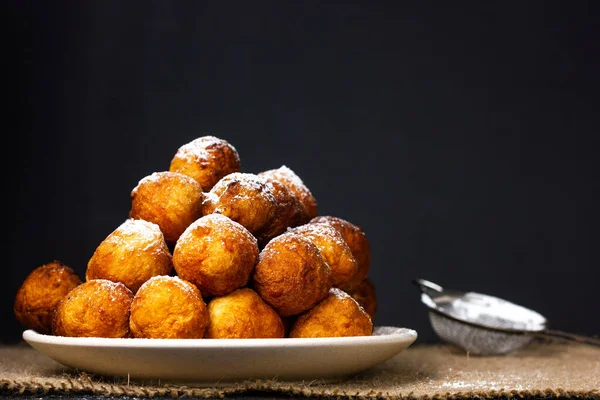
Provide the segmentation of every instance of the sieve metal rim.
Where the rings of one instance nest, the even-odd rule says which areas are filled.
[[[416,279],[412,281],[421,291],[421,302],[427,307],[430,312],[433,312],[443,317],[462,324],[472,327],[500,333],[518,335],[534,335],[542,333],[547,330],[547,319],[542,315],[528,308],[486,294],[474,292],[470,292],[484,297],[498,299],[524,309],[530,312],[537,314],[543,318],[543,323],[537,328],[526,329],[504,328],[490,326],[483,324],[474,322],[454,316],[435,307],[430,305],[425,299],[431,297],[423,291],[423,282],[430,282],[422,279]]]

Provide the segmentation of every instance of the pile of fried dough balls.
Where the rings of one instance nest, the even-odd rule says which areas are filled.
[[[131,207],[125,220],[100,243],[89,260],[83,281],[68,265],[56,260],[36,268],[26,278],[16,294],[14,312],[21,324],[42,334],[75,337],[142,338],[304,338],[372,335],[377,303],[375,288],[368,275],[370,264],[370,244],[362,228],[340,217],[318,215],[317,203],[311,192],[297,174],[285,165],[258,173],[241,172],[240,154],[228,141],[214,136],[202,136],[179,147],[166,171],[155,172],[142,178],[131,192]]]

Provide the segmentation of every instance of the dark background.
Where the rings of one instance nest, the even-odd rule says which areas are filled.
[[[257,172],[286,164],[301,177],[319,202],[320,215],[336,215],[363,227],[373,247],[370,275],[378,290],[379,310],[374,323],[416,328],[421,342],[435,340],[413,279],[423,277],[447,287],[493,294],[532,308],[546,316],[553,328],[591,335],[600,333],[598,230],[598,158],[600,66],[599,2],[503,1],[308,2],[280,1],[165,2],[161,1],[37,2],[16,1],[8,3],[9,61],[15,72],[5,75],[10,101],[3,151],[6,249],[1,284],[2,341],[19,341],[22,330],[11,310],[18,286],[35,267],[55,259],[72,266],[83,278],[87,262],[98,244],[128,216],[131,190],[144,175],[167,169],[178,146],[207,133],[226,139],[238,149],[244,172]]]

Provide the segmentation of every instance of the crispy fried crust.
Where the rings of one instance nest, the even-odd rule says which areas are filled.
[[[309,189],[299,176],[291,169],[283,164],[282,166],[276,169],[267,170],[259,173],[258,175],[270,178],[279,181],[290,189],[300,200],[304,205],[308,212],[310,218],[316,217],[318,213],[318,205],[315,198]]]
[[[55,260],[46,264],[40,266],[31,271],[22,283],[17,292],[14,304],[14,313],[19,322],[26,328],[35,330],[39,333],[48,334],[52,332],[52,322],[57,305],[72,289],[82,283],[81,279],[71,268],[59,261]]]
[[[189,176],[177,172],[164,171],[153,173],[141,179],[131,193],[131,207],[129,217],[136,219],[141,219],[156,223],[160,228],[168,245],[173,245],[182,233],[193,221],[202,216],[202,203],[203,199],[202,188],[198,182]]]
[[[82,337],[124,338],[130,336],[129,325],[130,307],[134,295],[123,283],[102,279],[94,279],[83,283],[71,290],[60,302],[56,310],[53,326],[54,334],[59,336]]]
[[[135,295],[131,305],[130,328],[133,336],[139,338],[203,338],[208,324],[208,310],[199,290],[195,285],[175,276],[155,276],[143,284]]]
[[[354,282],[344,285],[343,289],[348,290],[359,283],[367,277],[370,267],[370,243],[365,233],[361,227],[341,218],[333,216],[319,216],[311,219],[310,223],[327,223],[333,226],[342,236],[350,248],[358,264],[358,270]]]
[[[177,151],[171,160],[169,170],[173,172],[178,172],[190,176],[200,184],[204,191],[209,191],[222,178],[231,173],[241,171],[241,164],[239,155],[235,147],[225,140],[213,136],[207,135],[195,139],[179,147]]]
[[[232,173],[221,179],[205,196],[203,204],[203,214],[207,215],[215,213],[222,214],[241,224],[253,234],[263,228],[271,219],[275,213],[277,203],[265,179],[255,174],[247,173]]]
[[[262,250],[268,241],[286,231],[288,227],[293,227],[308,223],[310,219],[305,206],[300,200],[287,186],[276,180],[267,177],[267,183],[276,200],[276,207],[274,215],[270,220],[260,231],[255,234],[258,240],[259,246]]]
[[[205,338],[232,338],[283,338],[285,333],[282,320],[275,310],[265,303],[255,291],[249,288],[240,288],[227,295],[213,298],[208,305],[209,323]]]
[[[195,284],[200,290],[204,297],[221,296],[229,293],[236,289],[246,285],[259,256],[259,252],[256,238],[245,228],[240,224],[221,214],[210,214],[200,218],[189,226],[180,237],[175,246],[173,253],[173,264],[178,276]]]
[[[370,315],[371,319],[374,319],[378,307],[376,288],[373,281],[367,277],[352,289],[347,292],[364,308],[366,312]]]
[[[339,232],[333,226],[326,224],[313,224],[306,224],[295,227],[291,231],[303,236],[312,241],[319,249],[324,259],[332,270],[333,286],[338,287],[342,287],[354,281],[356,275],[358,271],[357,263],[349,247]]]
[[[309,309],[325,297],[332,286],[332,271],[322,257],[320,252],[316,245],[307,238],[291,232],[287,232],[271,240],[261,252],[258,263],[254,270],[252,282],[254,288],[264,301],[272,307],[283,317],[298,314]]]
[[[107,279],[112,281],[124,283],[129,289],[135,293],[143,283],[153,276],[160,275],[167,275],[173,270],[171,253],[164,239],[164,235],[157,224],[139,219],[128,218],[101,242],[88,262],[86,273],[86,280],[99,279]]]
[[[312,308],[298,317],[295,321],[291,329],[289,337],[294,338],[341,337],[346,336],[371,336],[373,329],[372,320],[368,314],[357,301],[345,292],[338,288],[332,288],[325,299]]]

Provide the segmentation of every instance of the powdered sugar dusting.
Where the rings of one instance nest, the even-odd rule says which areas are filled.
[[[145,220],[139,219],[129,218],[123,222],[114,232],[122,235],[126,237],[136,237],[148,242],[152,242],[161,238],[162,232],[157,224]]]
[[[79,286],[78,290],[85,291],[88,295],[90,300],[99,299],[98,294],[101,293],[107,296],[109,301],[113,303],[123,301],[124,296],[130,299],[133,297],[133,293],[128,289],[126,285],[120,282],[117,282],[106,279],[93,279]],[[87,289],[91,288],[91,290]]]
[[[196,232],[203,227],[212,226],[210,222],[212,220],[217,219],[216,216],[223,216],[219,214],[210,214],[199,218],[187,227],[185,231],[180,236],[176,244],[175,251],[179,248],[184,248],[188,250],[193,249],[196,247],[199,236]],[[203,242],[209,244],[215,237],[212,233],[207,235],[202,235],[201,237]]]
[[[328,224],[312,223],[314,224],[306,224],[295,227],[290,229],[290,231],[295,232],[301,235],[304,235],[310,238],[315,237],[319,237],[325,239],[329,242],[333,242],[337,246],[343,246],[347,247],[347,244],[344,240],[341,234],[332,226]]]
[[[285,165],[280,166],[282,167],[261,172],[257,175],[278,181],[289,188],[300,200],[303,203],[311,217],[315,217],[318,213],[318,208],[316,200],[309,189],[302,180],[295,172]]]
[[[285,165],[283,165],[276,169],[267,170],[260,173],[257,175],[263,176],[270,177],[279,181],[287,185],[291,184],[297,189],[301,189],[306,192],[310,194],[310,191],[301,178],[290,168]]]
[[[284,233],[276,237],[269,241],[260,254],[260,258],[274,256],[281,253],[280,248],[283,248],[287,251],[292,252],[296,252],[299,245],[299,242],[306,241],[313,245],[308,238],[305,238],[290,230],[289,230]]]
[[[194,232],[202,227],[208,227],[212,232],[208,235],[203,235],[201,238],[203,242],[208,243],[213,240],[220,240],[233,234],[243,237],[247,241],[257,245],[257,240],[244,226],[224,215],[216,213],[212,213],[202,217],[193,222],[184,232],[179,238],[176,245],[178,247],[193,248],[194,242],[200,238]]]
[[[212,222],[211,227],[226,236],[228,230],[232,230],[245,237],[249,241],[256,243],[256,239],[244,226],[237,222],[224,215],[220,214],[211,214],[206,216],[207,220]]]
[[[163,175],[164,177],[167,172],[165,171],[161,171],[163,172],[154,172],[140,179],[137,186],[138,186],[149,183],[158,183]]]
[[[170,262],[172,256],[158,225],[142,220],[128,219],[110,234],[97,248],[88,264],[88,270],[87,274],[91,277],[96,274],[90,274],[89,268],[95,269],[99,267],[101,260],[97,258],[97,254],[106,254],[111,253],[113,260],[108,267],[110,269],[118,266],[139,265],[139,258],[153,265],[146,265],[150,269],[159,267],[159,261],[161,270],[167,267],[164,263]],[[141,266],[142,270],[138,269],[130,271],[130,275],[138,279],[144,276],[146,266]]]
[[[178,172],[170,171],[158,171],[146,176],[139,180],[137,185],[134,188],[131,193],[132,195],[136,194],[141,186],[148,185],[159,185],[161,181],[177,179],[191,185],[196,185],[197,183],[193,178],[187,175]]]
[[[120,247],[127,247],[134,251],[147,251],[156,250],[160,252],[166,252],[168,249],[164,236],[158,225],[152,222],[141,219],[128,218],[111,236],[112,242],[116,244]]]
[[[157,254],[162,253],[169,252],[168,248],[165,241],[164,236],[159,226],[155,223],[140,219],[128,218],[107,237],[105,241],[112,244],[117,247],[128,250],[132,253],[137,252],[142,252],[155,251]]]
[[[211,157],[210,148],[214,146],[227,145],[235,154],[238,151],[231,144],[224,140],[211,135],[206,135],[193,140],[181,146],[176,153],[177,157],[193,162],[201,163],[210,161]]]
[[[324,215],[322,216],[318,216],[311,219],[310,223],[315,224],[323,223],[325,224],[329,224],[335,228],[339,231],[346,230],[357,233],[365,233],[360,226],[354,224],[347,220],[343,219],[339,217],[328,215]]]
[[[259,231],[268,223],[276,211],[277,201],[270,189],[266,179],[255,174],[249,173],[234,172],[227,175],[216,183],[203,200],[203,214],[219,213],[227,216],[241,224],[252,233]]]
[[[245,188],[249,189],[248,193],[261,193],[265,196],[271,197],[274,203],[275,199],[268,185],[268,181],[263,177],[256,174],[250,173],[235,172],[227,175],[217,182],[211,191],[212,194],[221,193],[225,191],[230,184],[240,184]]]
[[[291,181],[298,185],[302,185],[303,186],[305,185],[302,179],[290,168],[285,165],[282,165],[278,170],[277,169],[278,173],[284,176]]]
[[[329,294],[332,295],[341,300],[349,299],[354,300],[349,294],[342,290],[338,288],[334,287],[329,290]]]
[[[179,277],[175,276],[162,275],[158,275],[152,277],[145,282],[140,288],[140,290],[149,290],[149,288],[153,288],[163,286],[170,287],[167,285],[173,285],[184,293],[188,296],[193,297],[198,297],[198,293],[192,283],[184,280]]]

